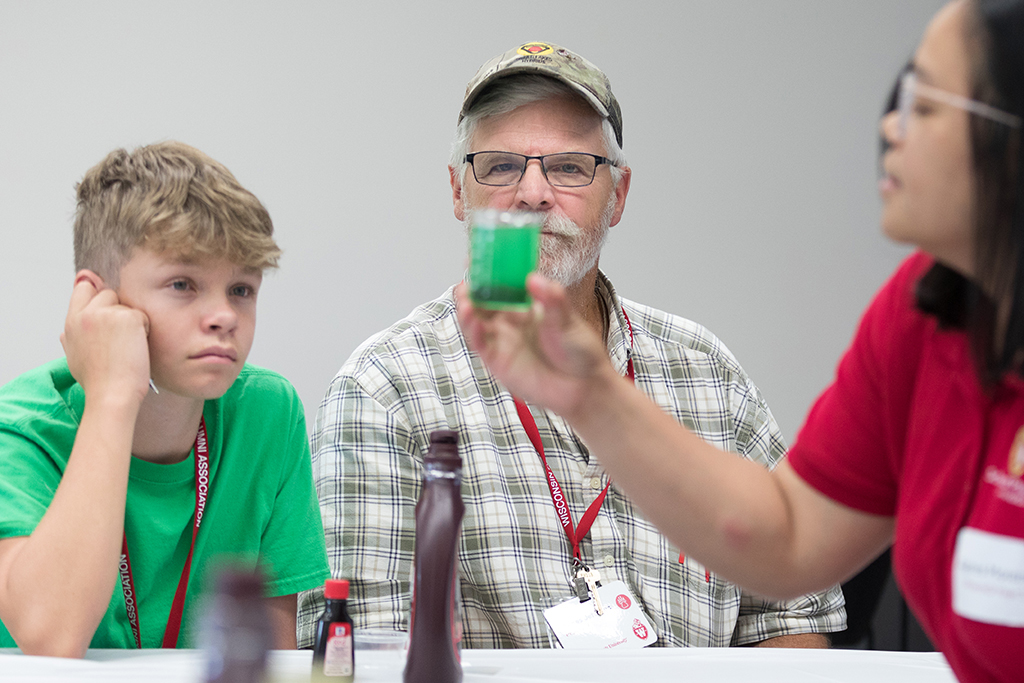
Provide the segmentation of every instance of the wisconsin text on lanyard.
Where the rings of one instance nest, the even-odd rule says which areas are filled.
[[[209,490],[210,480],[207,434],[205,421],[202,417],[194,444],[195,454],[195,479],[196,493],[191,545],[173,600],[162,644],[163,648],[175,648],[179,634],[196,537],[201,524]],[[120,579],[123,591],[127,616],[137,648],[141,648],[141,633],[138,615],[138,604],[133,581],[126,534],[122,543],[122,552],[119,564]]]
[[[547,471],[548,479],[548,484],[552,494],[552,498],[555,506],[556,512],[563,526],[571,528],[572,524],[571,517],[563,494],[560,486],[552,471],[548,467]]]
[[[580,544],[589,531],[597,516],[610,487],[610,481],[587,509],[575,529],[563,490],[554,473],[548,464],[536,422],[525,403],[517,397],[513,397],[519,418],[531,442],[542,461],[545,468],[547,481],[556,513],[570,543],[573,551],[573,563],[574,585],[581,602],[588,599],[588,587],[595,598],[595,606],[599,613],[604,612],[595,590],[602,585],[598,573],[582,562]],[[627,375],[631,381],[636,382],[632,356],[634,341],[632,326],[624,309],[622,311],[630,337],[630,345],[627,355]]]

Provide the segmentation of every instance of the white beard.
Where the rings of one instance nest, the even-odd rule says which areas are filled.
[[[542,235],[538,272],[566,287],[576,284],[597,265],[600,254],[609,232],[611,220],[616,204],[616,195],[612,191],[608,203],[602,212],[594,229],[585,230],[563,215],[550,212],[545,214],[542,230],[548,234]],[[471,226],[471,216],[473,208],[466,203],[463,223],[468,236]]]

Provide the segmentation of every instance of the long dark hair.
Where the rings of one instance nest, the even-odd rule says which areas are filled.
[[[975,182],[975,215],[974,219],[975,275],[973,282],[946,266],[936,263],[918,282],[916,294],[918,308],[937,317],[942,326],[963,329],[969,334],[976,371],[983,385],[990,388],[1009,372],[1024,374],[1024,363],[1024,176],[1020,171],[1021,129],[973,115],[969,120]],[[1024,119],[1024,0],[972,0],[966,40],[974,57],[972,97]]]

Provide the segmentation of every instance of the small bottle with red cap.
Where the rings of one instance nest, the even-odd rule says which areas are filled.
[[[347,609],[347,600],[349,593],[349,582],[343,579],[339,580],[328,579],[325,584],[324,594],[326,601],[326,608],[318,620],[316,625],[312,672],[314,681],[330,681],[336,683],[348,683],[354,681],[355,665],[354,658],[353,625]]]

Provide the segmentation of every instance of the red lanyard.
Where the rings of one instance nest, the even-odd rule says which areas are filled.
[[[580,543],[589,531],[595,519],[610,486],[610,481],[595,500],[589,506],[581,519],[578,528],[574,527],[569,509],[560,485],[551,469],[547,463],[545,454],[536,423],[528,408],[522,400],[514,397],[517,412],[531,442],[543,462],[546,472],[546,477],[554,505],[560,522],[572,546],[574,558],[581,561]]]
[[[202,520],[211,479],[209,469],[207,436],[205,421],[202,417],[195,442],[195,474],[196,496],[191,545],[173,600],[162,644],[162,648],[176,648],[179,633],[196,537]],[[138,615],[138,605],[133,581],[126,536],[124,534],[119,569],[127,614],[137,648],[142,648]]]
[[[610,480],[599,495],[588,507],[581,519],[578,526],[574,528],[570,511],[561,486],[547,462],[544,450],[536,422],[525,403],[517,397],[513,397],[519,418],[531,442],[541,459],[546,471],[546,478],[554,505],[560,522],[572,547],[574,559],[582,561],[580,543],[589,531],[602,505],[610,486]],[[623,308],[623,313],[630,336],[630,348],[627,353],[627,375],[631,381],[635,381],[632,353],[634,339],[632,326]]]

